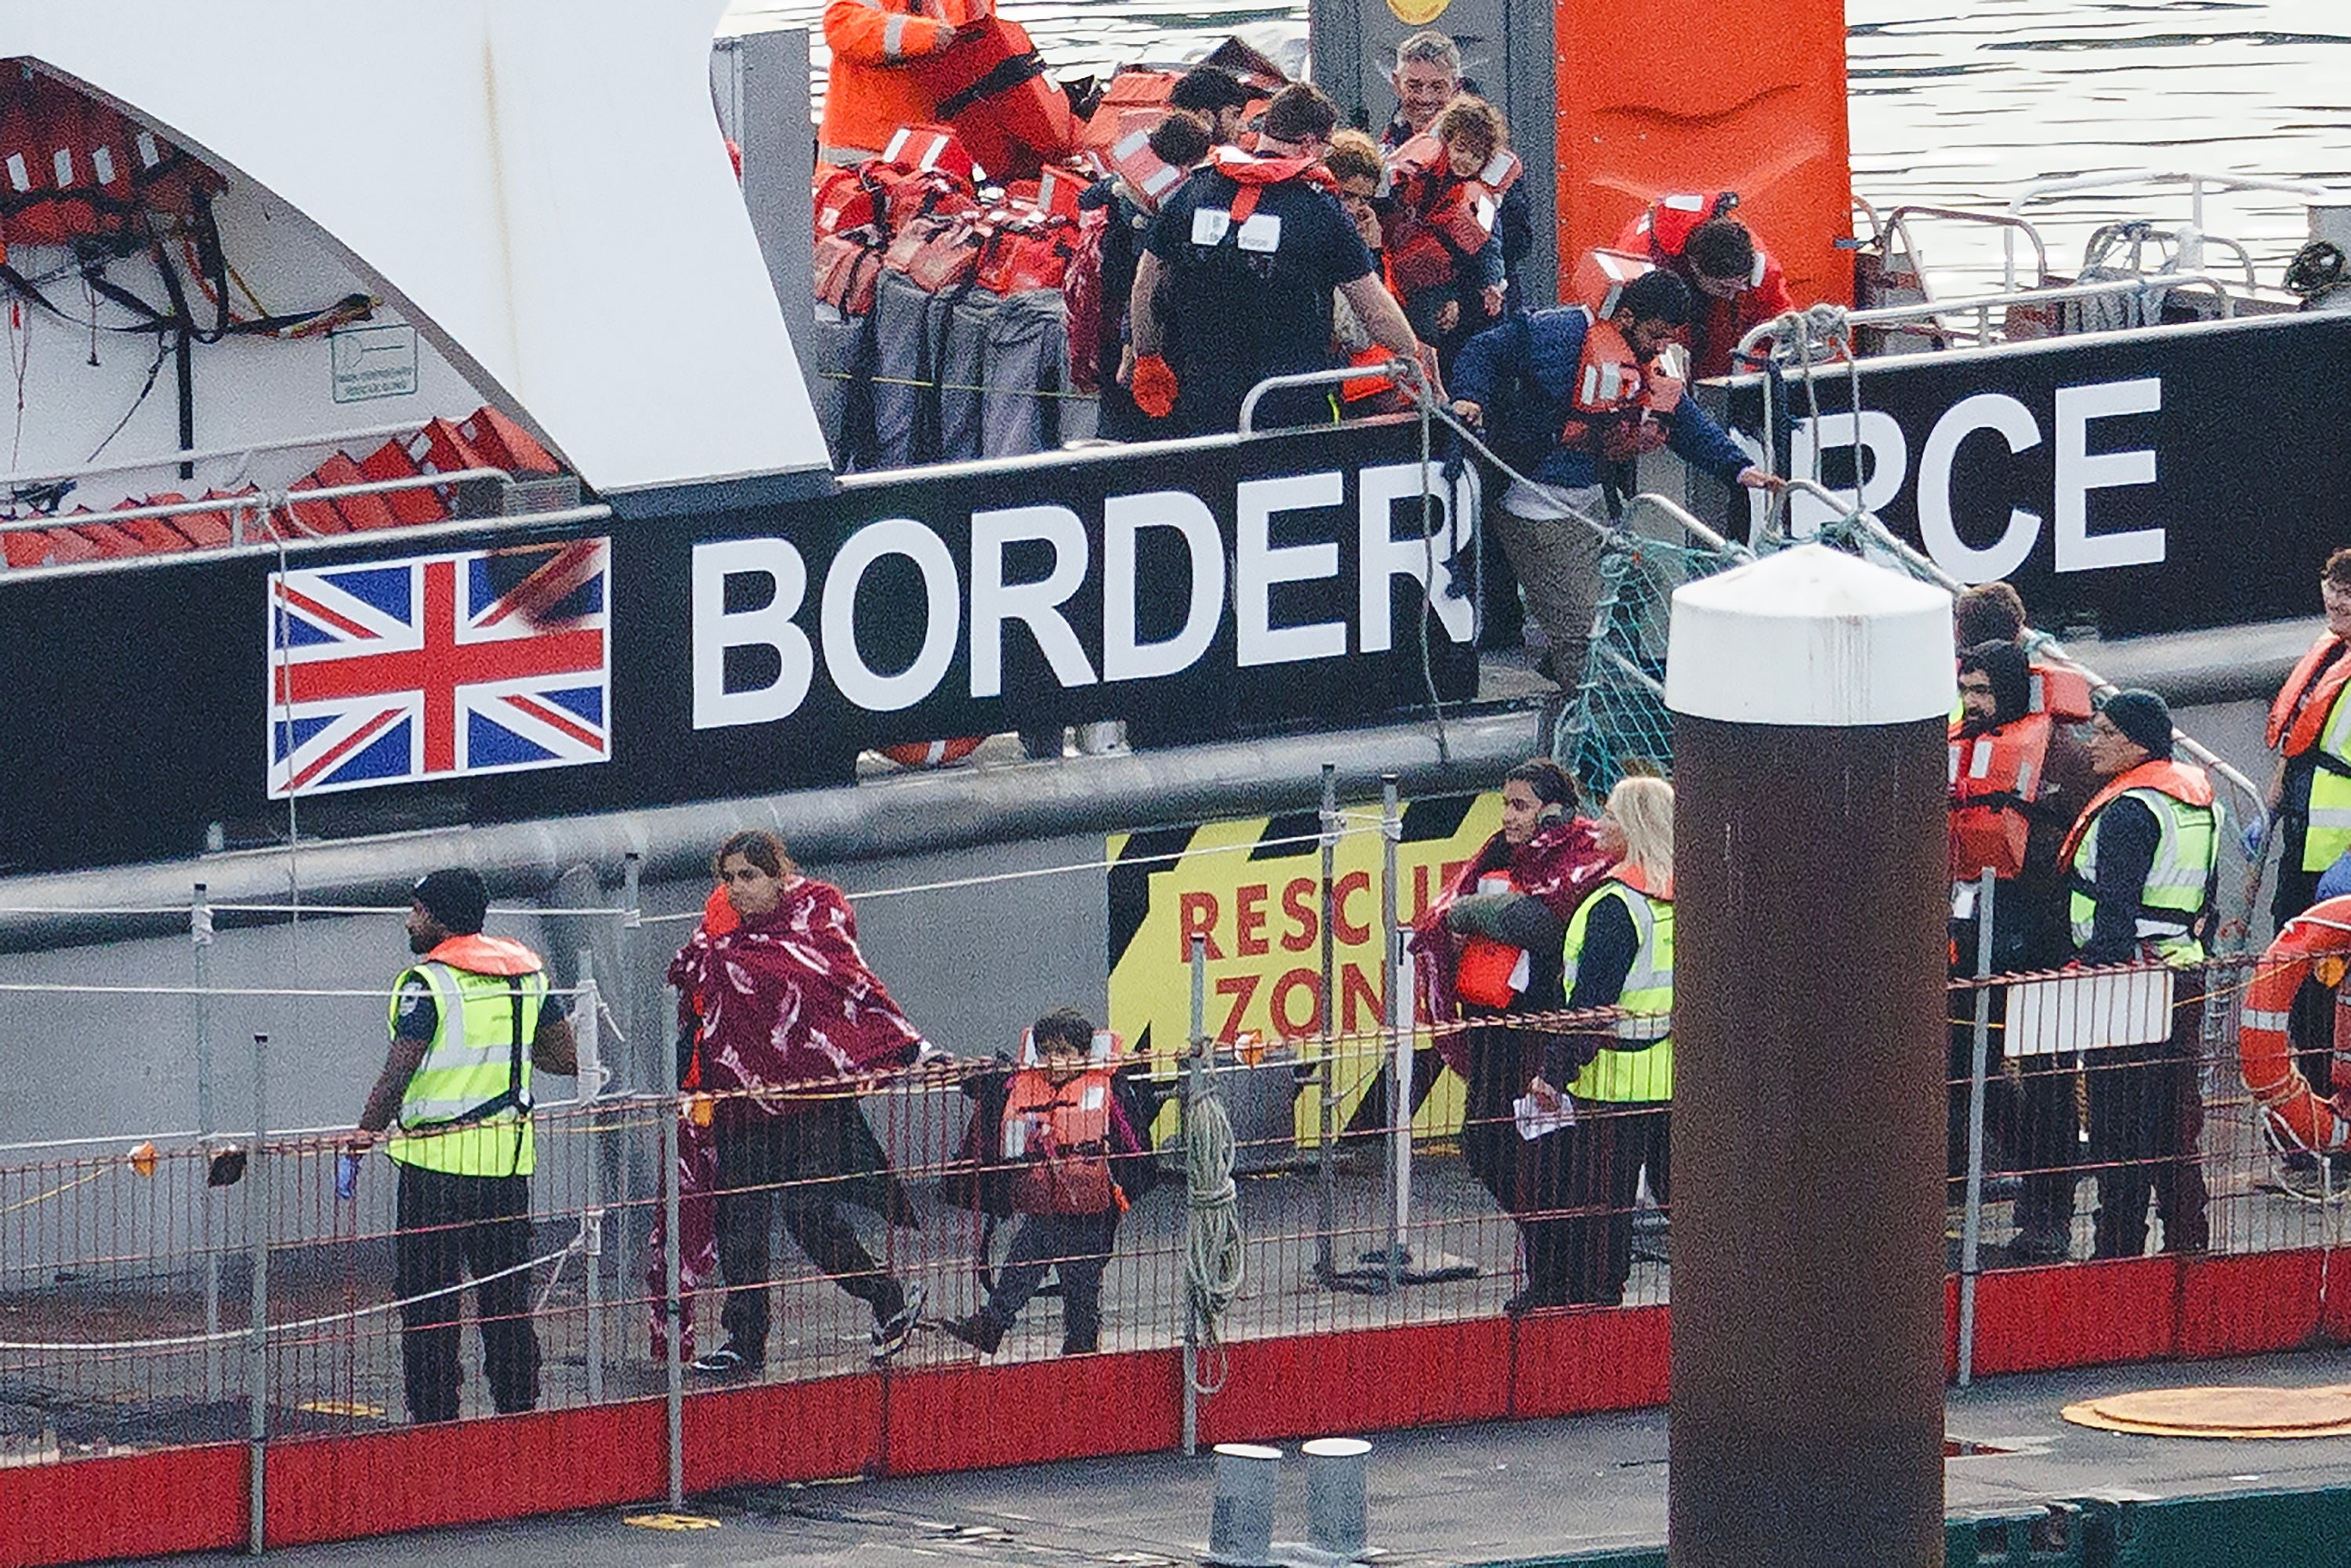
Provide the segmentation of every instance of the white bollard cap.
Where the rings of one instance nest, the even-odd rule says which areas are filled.
[[[1949,592],[1819,544],[1793,547],[1747,565],[1687,584],[1674,592],[1666,683],[1666,705],[1673,713],[1737,724],[1852,727],[1948,717],[1956,691]]]

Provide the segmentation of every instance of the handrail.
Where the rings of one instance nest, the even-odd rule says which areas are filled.
[[[2124,168],[2048,178],[2029,183],[2010,201],[2007,211],[2012,215],[2043,196],[2139,183],[2188,185],[2195,201],[2194,221],[2201,227],[2201,200],[2204,190],[2254,190],[2316,196],[2326,194],[2326,187],[2319,182],[2230,174],[2208,174],[2196,172]]]
[[[1238,432],[1243,435],[1255,434],[1254,417],[1259,403],[1269,392],[1300,387],[1337,384],[1369,377],[1384,377],[1418,385],[1424,381],[1420,365],[1411,360],[1398,355],[1381,366],[1355,365],[1266,378],[1255,383],[1245,396],[1238,411]]]
[[[510,485],[516,482],[505,469],[483,466],[444,473],[402,476],[395,479],[314,488],[258,491],[235,497],[24,519],[0,520],[0,535],[211,512],[266,512],[293,506],[356,496],[392,493],[495,478]]]
[[[1846,525],[1865,535],[1869,541],[1895,555],[1911,573],[1958,595],[1967,586],[1929,557],[1892,532],[1875,514],[1853,505],[1847,498],[1809,479],[1790,479],[1771,503],[1771,523],[1779,524],[1791,499],[1801,493],[1834,508]],[[2247,800],[2246,821],[2267,831],[2266,795],[2251,779],[2204,745],[2174,726],[2174,741]],[[2071,653],[2053,635],[2026,627],[2023,644],[2027,653],[2062,664],[2083,675],[2096,694],[2107,696],[2120,688]]]
[[[68,469],[26,471],[0,476],[0,488],[57,479],[78,479],[96,476],[209,461],[221,457],[240,456],[310,446],[336,445],[416,434],[421,424],[413,419],[402,423],[320,434],[180,451],[147,457],[120,459]]]
[[[1754,553],[1745,544],[1730,540],[1698,519],[1680,504],[1659,493],[1642,492],[1625,501],[1624,525],[1629,528],[1638,509],[1658,512],[1707,549],[1724,554],[1751,559]]]
[[[1881,227],[1887,239],[1887,255],[1892,255],[1891,239],[1899,236],[1905,253],[1918,264],[1919,285],[1930,301],[1934,295],[1917,248],[1910,235],[1907,219],[1913,215],[1999,226],[2007,231],[2002,237],[2007,282],[2012,287],[2014,271],[2012,244],[2015,230],[2022,230],[2035,249],[2041,287],[2046,287],[2049,271],[2046,243],[2032,224],[2012,214],[1921,204],[1903,204],[1889,211]]]
[[[2205,273],[2162,274],[2025,290],[2008,291],[1843,312],[1843,321],[1851,326],[1869,326],[1973,311],[1982,315],[1993,308],[2159,291],[2189,287],[2210,287],[2220,300],[2223,319],[2234,319],[2234,298],[2227,293],[2224,280]],[[1799,313],[1792,313],[1758,325],[1741,338],[1733,358],[1753,358],[1754,348],[1764,340],[1778,341]]]
[[[2326,186],[2316,182],[2230,174],[2210,174],[2189,171],[2164,171],[2142,168],[2101,171],[2029,182],[2011,201],[2007,210],[2012,216],[2043,196],[2137,184],[2187,185],[2190,195],[2190,233],[2183,238],[2181,260],[2192,267],[2200,267],[2205,225],[2205,195],[2208,191],[2264,191],[2314,197],[2326,195]],[[2010,254],[2007,281],[2013,283],[2013,253]]]
[[[596,503],[547,512],[463,518],[340,534],[260,539],[187,550],[165,550],[40,566],[0,570],[0,591],[18,580],[172,568],[197,559],[212,560],[256,556],[306,555],[326,549],[348,548],[357,542],[402,544],[476,534],[486,527],[511,526],[541,528],[553,525],[601,521],[613,516],[611,506]]]

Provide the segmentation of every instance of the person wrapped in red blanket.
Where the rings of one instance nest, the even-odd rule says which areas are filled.
[[[697,1372],[753,1372],[763,1363],[768,1327],[768,1230],[773,1204],[781,1199],[786,1228],[817,1266],[873,1311],[872,1352],[878,1360],[902,1348],[922,1310],[922,1286],[899,1282],[868,1254],[841,1206],[852,1201],[875,1209],[893,1225],[914,1224],[913,1207],[858,1106],[860,1082],[914,1064],[931,1049],[865,964],[857,944],[854,916],[840,890],[800,873],[775,834],[758,830],[730,836],[714,858],[726,915],[715,896],[703,925],[673,961],[668,976],[692,1021],[692,1051],[680,1077],[716,1101],[707,1131],[716,1248],[693,1249],[697,1226],[681,1211],[681,1242],[705,1268],[712,1250],[731,1288],[722,1316],[728,1343],[694,1364]],[[681,1178],[702,1174],[681,1136]]]
[[[1599,886],[1616,858],[1601,847],[1593,821],[1573,813],[1579,792],[1573,776],[1551,758],[1536,758],[1511,769],[1503,782],[1503,824],[1417,922],[1412,944],[1421,1002],[1433,1024],[1468,1020],[1474,1027],[1442,1034],[1434,1051],[1468,1081],[1462,1141],[1465,1162],[1502,1207],[1520,1214],[1527,1174],[1522,1169],[1512,1107],[1541,1066],[1542,1032],[1478,1021],[1563,1008],[1562,945],[1567,923],[1583,899]],[[1422,1094],[1437,1064],[1416,1060],[1415,1090]]]

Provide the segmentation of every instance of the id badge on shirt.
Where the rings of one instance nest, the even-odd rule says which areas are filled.
[[[1196,246],[1212,247],[1219,244],[1231,228],[1230,211],[1219,209],[1199,208],[1194,211],[1190,238],[1191,243]]]
[[[1951,893],[1951,917],[1956,920],[1972,919],[1976,912],[1979,894],[1978,884],[1971,882],[1953,883]]]
[[[1279,215],[1271,213],[1259,212],[1251,214],[1241,225],[1237,244],[1242,251],[1270,254],[1278,248],[1282,223]]]

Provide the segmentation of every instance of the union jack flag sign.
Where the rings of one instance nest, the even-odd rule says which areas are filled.
[[[270,574],[269,794],[282,798],[402,782],[603,762],[610,758],[609,538],[289,570]]]

